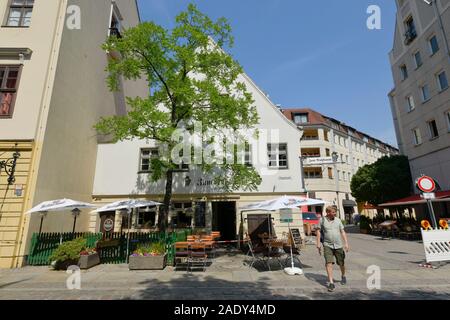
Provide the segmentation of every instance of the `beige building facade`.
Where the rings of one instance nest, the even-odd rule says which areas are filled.
[[[309,197],[324,200],[329,204],[337,206],[339,217],[351,223],[353,214],[359,212],[357,203],[351,193],[350,185],[353,175],[364,165],[371,164],[383,157],[398,154],[398,149],[346,125],[340,121],[323,115],[316,111],[308,108],[299,108],[295,109],[283,109],[283,114],[297,125],[303,132],[299,154],[303,158],[304,184]],[[323,208],[316,207],[309,210],[321,212]],[[335,157],[335,161],[331,158]]]
[[[389,55],[391,64],[395,87],[389,94],[398,143],[401,153],[408,156],[413,180],[424,174],[434,178],[442,191],[450,190],[450,92],[449,88],[450,70],[450,56],[448,44],[450,40],[450,1],[446,0],[430,1],[426,2],[421,0],[397,0],[397,21],[395,31],[393,48]]]
[[[0,161],[11,159],[16,151],[20,153],[15,169],[15,181],[8,181],[9,176],[4,169],[0,174],[0,267],[8,268],[21,266],[28,251],[32,234],[38,231],[40,223],[39,215],[26,215],[26,211],[42,201],[66,198],[89,202],[92,198],[98,144],[99,140],[93,127],[100,117],[126,112],[124,96],[145,95],[147,91],[145,82],[134,83],[124,82],[119,93],[111,93],[106,84],[105,66],[113,54],[102,51],[101,46],[111,33],[117,34],[123,29],[137,24],[140,20],[136,0],[55,0],[51,1],[37,0],[21,1],[0,1],[0,130]],[[73,217],[69,213],[48,214],[42,225],[42,232],[59,230],[72,231]],[[84,211],[77,221],[76,231],[88,230],[90,215]]]

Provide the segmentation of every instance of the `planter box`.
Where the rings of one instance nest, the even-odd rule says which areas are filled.
[[[100,258],[98,253],[95,253],[95,254],[80,256],[80,258],[78,264],[81,270],[82,269],[88,269],[99,264],[100,264]]]
[[[129,270],[162,270],[165,268],[166,264],[166,260],[167,254],[163,254],[165,255],[157,256],[130,256],[129,259]]]

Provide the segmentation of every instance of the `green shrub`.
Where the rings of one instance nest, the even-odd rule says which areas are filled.
[[[162,242],[156,242],[148,245],[139,245],[136,250],[131,254],[134,256],[145,256],[164,255],[166,252],[166,247],[164,243]]]
[[[59,245],[59,246],[53,253],[50,258],[50,262],[56,262],[56,264],[61,263],[67,261],[75,261],[79,259],[81,251],[86,250],[86,239],[82,238],[78,238],[71,241],[65,242]]]

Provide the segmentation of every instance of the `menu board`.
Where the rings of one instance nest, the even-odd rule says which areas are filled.
[[[294,243],[297,248],[300,248],[302,241],[301,235],[299,229],[290,229],[291,235]]]

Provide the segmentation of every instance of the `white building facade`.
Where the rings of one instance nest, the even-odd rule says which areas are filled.
[[[262,178],[262,182],[256,191],[250,192],[240,190],[230,193],[225,193],[215,185],[212,179],[195,166],[183,167],[174,175],[173,194],[173,202],[170,213],[170,226],[176,228],[191,227],[222,232],[223,239],[232,240],[242,236],[246,232],[255,235],[266,232],[268,228],[279,235],[288,230],[288,224],[280,220],[280,213],[249,212],[241,214],[240,208],[248,204],[285,195],[305,196],[302,184],[302,175],[300,159],[298,153],[300,147],[301,131],[281,114],[277,108],[259,88],[244,73],[238,81],[245,83],[254,100],[260,120],[256,127],[260,133],[260,137],[251,144],[251,149],[246,158],[248,164],[254,166]],[[162,201],[164,196],[165,181],[150,182],[149,177],[148,157],[158,156],[157,146],[151,141],[128,141],[114,144],[99,144],[93,195],[95,202],[106,203],[132,197]],[[149,208],[133,212],[132,228],[140,230],[152,229],[157,223],[158,210]],[[127,223],[117,211],[101,215],[93,214],[91,218],[90,231],[102,231],[102,223],[106,219],[115,221],[114,230],[118,231],[124,228]],[[291,226],[304,230],[300,210],[296,212],[291,212],[293,219]]]

